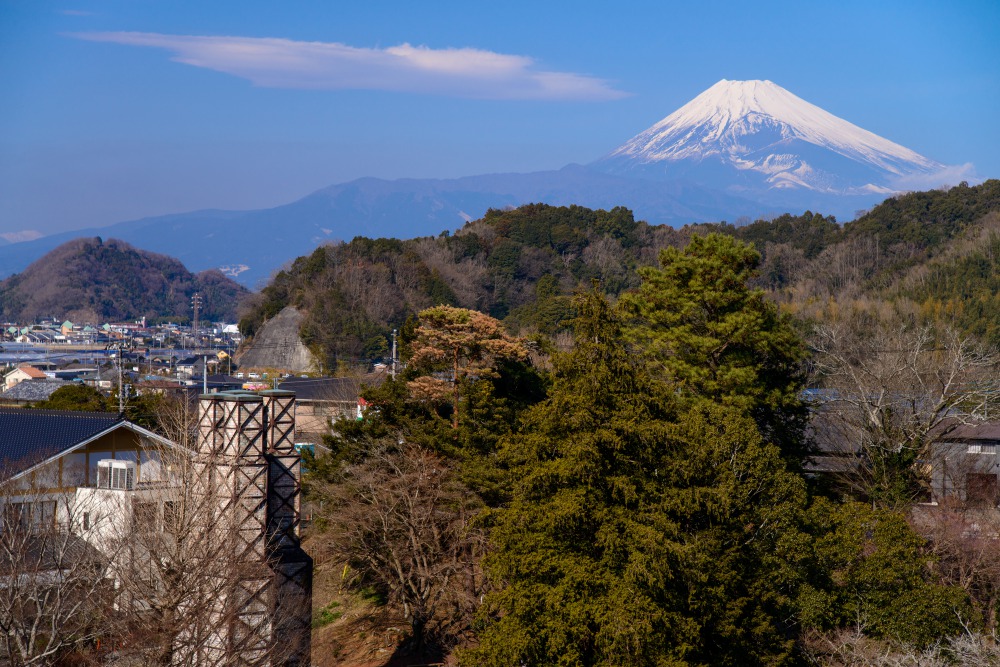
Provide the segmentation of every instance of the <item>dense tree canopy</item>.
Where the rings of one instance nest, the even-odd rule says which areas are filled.
[[[467,664],[548,664],[619,665],[780,663],[790,658],[793,642],[788,624],[798,581],[794,563],[804,551],[796,525],[805,500],[803,483],[786,470],[775,447],[763,444],[753,423],[732,407],[676,400],[673,383],[652,377],[646,364],[627,350],[619,316],[598,294],[582,298],[574,350],[557,358],[554,384],[547,400],[525,415],[534,427],[508,439],[500,454],[511,466],[513,501],[488,516],[494,550],[487,560],[487,571],[504,586],[488,602],[489,617],[480,648],[466,655]]]
[[[938,415],[978,414],[986,405],[966,397],[948,404],[898,448],[896,421],[939,401],[906,385],[941,383],[940,365],[915,368],[910,381],[881,352],[928,363],[979,345],[957,331],[958,348],[939,335],[910,349],[881,332],[842,342],[843,364],[832,364],[832,348],[823,348],[822,328],[892,312],[915,331],[927,331],[926,314],[906,296],[936,288],[911,269],[920,258],[933,257],[939,276],[990,276],[990,219],[969,217],[992,206],[989,185],[887,203],[913,213],[912,232],[927,215],[946,215],[951,203],[963,209],[944,236],[929,232],[920,244],[889,234],[889,245],[860,231],[846,231],[822,215],[786,216],[745,226],[693,226],[652,243],[653,233],[620,211],[598,213],[605,238],[591,236],[599,221],[585,210],[535,207],[493,212],[458,235],[423,241],[422,258],[446,248],[469,275],[491,275],[493,293],[477,309],[505,316],[504,325],[537,331],[542,367],[534,368],[521,357],[494,359],[481,371],[472,353],[465,373],[453,363],[466,349],[428,335],[451,326],[448,316],[430,327],[409,314],[401,337],[411,362],[398,379],[365,393],[372,407],[364,421],[341,425],[330,443],[335,455],[315,461],[314,474],[337,488],[352,468],[384,478],[380,453],[434,453],[464,498],[483,511],[470,529],[483,531],[486,556],[469,570],[470,582],[486,573],[491,588],[472,626],[468,608],[435,619],[476,635],[459,657],[468,665],[664,665],[915,664],[914,650],[940,656],[996,655],[980,631],[995,627],[995,574],[984,562],[1000,512],[962,507],[963,530],[944,524],[949,509],[912,506],[913,493],[861,492],[824,483],[807,457],[806,409],[821,410],[803,402],[806,363],[841,421],[848,417],[843,401],[883,396],[870,440],[889,452],[907,450],[895,470],[913,476],[925,473]],[[410,383],[421,378],[448,380],[458,378],[460,423],[449,401],[422,400]],[[884,390],[844,380],[859,363],[873,373],[880,358],[897,383]],[[850,445],[858,431],[815,420],[816,442]],[[444,263],[435,267],[460,304],[474,303]],[[864,456],[853,453],[843,472],[862,483]],[[573,300],[568,293],[583,280],[596,277],[598,288]],[[979,375],[947,386],[988,390]],[[992,355],[975,353],[976,365],[989,377]],[[309,264],[322,273],[332,258],[329,253]],[[435,516],[451,527],[447,507],[437,506]],[[572,319],[575,333],[572,343],[561,332]],[[635,263],[614,263],[626,248]],[[959,632],[980,649],[962,648]]]
[[[633,317],[628,335],[647,355],[647,361],[655,364],[673,380],[682,396],[710,399],[741,410],[752,416],[766,438],[776,443],[792,458],[802,456],[806,411],[799,395],[804,385],[803,361],[806,351],[792,325],[765,296],[763,291],[748,287],[759,262],[759,255],[753,248],[730,237],[714,233],[704,237],[695,236],[684,249],[668,248],[660,252],[660,268],[646,267],[639,270],[644,281],[637,291],[624,294],[622,304]]]

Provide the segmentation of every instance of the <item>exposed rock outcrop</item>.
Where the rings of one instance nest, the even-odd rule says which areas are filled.
[[[292,306],[286,306],[276,316],[264,323],[247,349],[236,356],[236,361],[242,368],[272,368],[295,372],[315,371],[318,365],[314,356],[302,342],[299,335],[299,331],[304,315]]]

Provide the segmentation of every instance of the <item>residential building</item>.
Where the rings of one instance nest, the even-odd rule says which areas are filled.
[[[7,390],[19,383],[26,380],[43,380],[47,377],[44,372],[33,366],[24,364],[19,366],[5,375],[3,379],[4,383],[4,390]]]
[[[62,380],[47,378],[45,379],[23,381],[0,393],[0,405],[13,406],[22,406],[47,400],[57,389],[74,383]]]
[[[975,504],[997,506],[1000,500],[1000,422],[990,422],[953,425],[934,443],[932,459],[929,463],[932,471],[932,487],[935,500],[939,501],[948,498],[954,498]]]
[[[344,419],[361,419],[363,403],[360,394],[365,386],[379,386],[388,377],[385,371],[357,376],[330,378],[287,378],[279,383],[278,389],[292,391],[296,393],[297,412],[296,416],[298,437],[302,441],[318,443],[322,440],[323,435],[331,433],[331,423]]]

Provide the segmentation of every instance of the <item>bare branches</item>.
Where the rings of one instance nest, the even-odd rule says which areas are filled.
[[[911,523],[916,531],[929,541],[929,547],[936,560],[935,568],[943,584],[961,587],[980,611],[987,632],[995,632],[997,628],[997,609],[1000,604],[1000,512],[994,507],[974,507],[954,500],[935,507],[916,507],[911,514]]]
[[[931,461],[933,443],[959,425],[988,418],[989,400],[1000,387],[995,371],[998,359],[994,352],[948,327],[920,327],[901,322],[856,318],[851,321],[817,326],[812,337],[815,375],[825,390],[817,396],[813,427],[822,451],[851,457],[855,465],[845,481],[864,496],[883,495],[900,480],[892,474],[907,471],[926,487],[926,467]]]
[[[322,485],[317,491],[331,502],[327,547],[333,555],[352,565],[369,581],[387,592],[390,603],[398,605],[411,623],[415,643],[419,646],[427,634],[437,641],[447,643],[466,628],[483,590],[484,581],[477,565],[484,546],[484,537],[469,524],[478,507],[473,495],[458,482],[450,465],[440,456],[414,445],[405,445],[400,449],[377,449],[363,463],[347,468],[342,481]]]
[[[886,641],[870,639],[859,630],[814,634],[805,640],[806,657],[810,664],[832,667],[950,667],[954,665],[962,665],[968,667],[992,667],[1000,663],[1000,648],[995,637],[978,634],[966,634],[923,649],[910,646],[899,646]]]
[[[117,552],[101,553],[68,529],[81,518],[72,505],[63,498],[51,497],[29,491],[17,494],[16,500],[30,499],[34,502],[16,502],[9,496],[4,507],[4,524],[0,529],[0,650],[14,666],[52,664],[57,658],[81,647],[87,647],[106,630],[114,594],[110,577]]]

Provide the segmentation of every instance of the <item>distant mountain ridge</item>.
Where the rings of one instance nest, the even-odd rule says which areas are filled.
[[[250,293],[246,289],[215,270],[193,274],[174,258],[138,249],[116,239],[105,241],[98,237],[77,239],[61,245],[30,265],[25,271],[0,282],[0,321],[32,322],[41,317],[55,317],[91,323],[161,317],[191,317],[191,296],[197,291],[202,297],[201,316],[206,320],[234,320],[239,301]]]
[[[489,210],[539,203],[609,209],[620,205],[632,209],[637,218],[656,224],[676,225],[817,211],[846,221],[898,191],[935,187],[959,180],[956,171],[845,121],[801,99],[769,81],[721,81],[611,153],[589,165],[525,174],[491,174],[452,179],[361,179],[327,187],[291,203],[268,209],[245,211],[206,210],[143,219],[0,246],[0,279],[24,269],[29,263],[61,243],[83,235],[113,236],[178,258],[194,270],[218,268],[248,287],[260,287],[280,266],[326,242],[349,241],[356,236],[408,238],[434,236],[481,217]]]
[[[393,181],[366,178],[325,188],[294,202],[274,208],[250,211],[205,210],[120,223],[109,227],[65,233],[0,247],[0,278],[25,269],[29,262],[60,244],[82,235],[110,236],[176,257],[193,270],[221,268],[246,287],[258,287],[284,264],[326,242],[349,241],[356,236],[410,238],[433,235],[459,228],[467,221],[480,218],[491,208],[513,207],[532,202],[612,208],[624,200],[645,202],[640,214],[650,222],[676,224],[691,220],[719,220],[738,210],[740,215],[760,215],[771,211],[751,201],[683,182],[665,184],[607,174],[572,164],[560,170],[525,174],[495,174],[452,179],[402,179]]]

